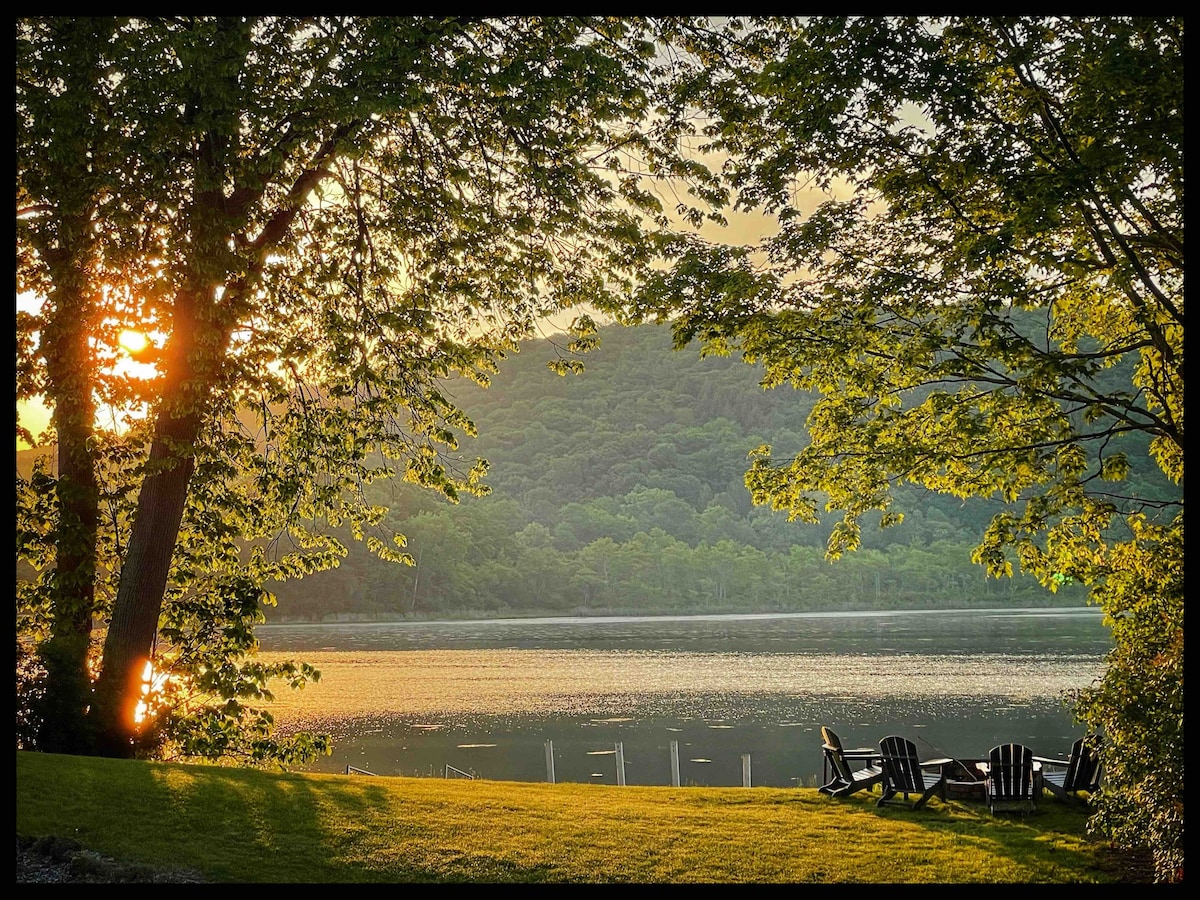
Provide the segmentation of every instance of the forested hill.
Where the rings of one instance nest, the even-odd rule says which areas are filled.
[[[884,531],[864,522],[863,549],[831,564],[823,555],[831,520],[817,526],[786,522],[785,515],[752,505],[743,480],[749,451],[767,442],[781,455],[801,448],[813,396],[787,388],[763,391],[757,369],[736,358],[700,358],[696,351],[674,352],[665,326],[613,327],[602,329],[600,347],[585,356],[583,374],[556,376],[545,364],[563,351],[565,339],[531,342],[507,360],[486,391],[464,381],[450,391],[479,427],[478,439],[464,439],[460,452],[466,464],[477,455],[489,459],[491,495],[454,504],[395,480],[380,487],[380,501],[392,506],[387,528],[407,535],[416,567],[379,562],[356,544],[339,570],[276,586],[279,604],[270,619],[537,614],[792,611],[1007,604],[1068,605],[1085,603],[1083,590],[1073,585],[1052,595],[1031,579],[988,580],[969,554],[998,505],[902,489],[898,500],[905,522]],[[1167,489],[1144,451],[1133,455],[1134,479],[1148,479],[1142,492]]]

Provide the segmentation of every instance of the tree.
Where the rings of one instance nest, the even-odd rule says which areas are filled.
[[[817,18],[755,23],[735,54],[714,51],[683,101],[701,105],[712,115],[710,150],[724,153],[738,205],[772,213],[779,229],[755,248],[706,245],[694,237],[679,241],[675,265],[651,284],[631,317],[672,316],[678,348],[698,338],[709,352],[734,352],[765,367],[764,385],[816,389],[823,395],[808,421],[811,443],[791,458],[774,459],[768,446],[759,450],[746,479],[756,501],[813,522],[820,506],[843,512],[827,547],[832,558],[859,546],[859,518],[873,511],[894,524],[893,488],[905,481],[959,497],[988,496],[1008,503],[987,528],[974,556],[993,575],[1012,575],[1014,560],[1051,590],[1069,579],[1088,585],[1108,616],[1116,644],[1101,685],[1084,692],[1076,712],[1105,735],[1106,780],[1093,823],[1126,845],[1152,846],[1160,881],[1181,877],[1183,852],[1182,635],[1183,494],[1157,499],[1127,488],[1130,462],[1121,445],[1143,434],[1161,471],[1179,486],[1183,477],[1183,20],[1177,17]],[[801,202],[807,191],[826,191],[825,200],[807,214]],[[1129,358],[1131,378],[1120,384],[1110,377]]]
[[[18,556],[37,572],[18,586],[18,632],[36,644],[43,671],[37,746],[46,750],[124,755],[165,751],[254,758],[299,758],[321,746],[273,742],[269,714],[251,704],[269,698],[272,677],[300,686],[318,673],[296,663],[269,669],[253,663],[253,627],[271,598],[263,585],[335,565],[345,548],[324,529],[344,525],[382,557],[405,563],[402,536],[387,542],[374,531],[385,511],[363,495],[368,483],[395,473],[450,497],[481,489],[482,465],[447,458],[456,430],[473,431],[442,386],[454,372],[484,381],[504,352],[542,317],[590,301],[614,304],[656,256],[649,233],[668,224],[654,178],[689,182],[697,194],[669,211],[697,222],[723,199],[718,184],[682,153],[688,123],[654,112],[667,58],[655,51],[695,29],[689,21],[607,18],[189,17],[21,18],[17,20],[17,291],[42,298],[41,312],[18,314],[18,399],[47,398],[58,465],[18,480]],[[152,378],[130,377],[117,341],[123,329],[150,337],[135,359],[153,367]],[[144,711],[148,662],[160,710]],[[98,411],[125,417],[120,428],[97,427]],[[583,316],[575,334],[586,345],[590,322]]]

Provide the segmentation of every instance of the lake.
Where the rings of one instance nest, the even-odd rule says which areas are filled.
[[[889,733],[912,738],[923,757],[984,757],[992,746],[1011,741],[1027,744],[1039,755],[1062,756],[1083,732],[1062,702],[1063,692],[1088,686],[1101,676],[1112,641],[1099,610],[1090,607],[795,614],[511,619],[506,620],[259,626],[263,660],[290,658],[315,664],[322,680],[298,692],[282,691],[272,709],[283,732],[306,728],[332,734],[335,752],[302,770],[345,773],[347,765],[381,775],[472,775],[493,780],[549,781],[546,743],[551,741],[555,781],[618,784],[618,760],[622,758],[625,784],[671,785],[671,742],[676,742],[681,785],[740,786],[747,756],[753,786],[819,785],[821,725],[832,727],[846,747],[874,746]]]

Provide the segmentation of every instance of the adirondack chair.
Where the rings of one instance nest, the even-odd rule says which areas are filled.
[[[883,771],[882,794],[876,806],[892,803],[906,805],[915,810],[923,807],[931,796],[938,794],[943,800],[946,784],[946,767],[956,761],[948,758],[920,761],[914,743],[904,737],[892,735],[884,738],[880,743],[880,757]],[[916,800],[910,799],[915,794]]]
[[[997,809],[1026,812],[1036,812],[1035,771],[1032,750],[1020,744],[1008,743],[992,748],[986,768],[985,785],[990,810],[994,815]]]
[[[836,797],[847,796],[860,790],[869,789],[883,779],[882,767],[876,751],[872,748],[845,750],[837,734],[827,727],[821,727],[825,783],[819,788],[820,792]]]
[[[1053,794],[1065,800],[1078,799],[1079,792],[1094,793],[1099,789],[1101,765],[1098,753],[1099,740],[1095,734],[1074,741],[1067,760],[1033,756],[1034,761],[1041,766],[1042,785]]]

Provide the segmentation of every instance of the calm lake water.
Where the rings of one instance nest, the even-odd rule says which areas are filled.
[[[670,743],[676,740],[682,785],[738,786],[743,783],[743,756],[749,755],[753,786],[818,785],[822,766],[819,728],[826,724],[839,734],[845,747],[874,746],[889,733],[914,739],[923,756],[983,757],[996,744],[1017,740],[1041,755],[1064,755],[1081,731],[1062,702],[1063,691],[1087,686],[1100,676],[1112,640],[1095,608],[1069,608],[728,616],[557,618],[482,621],[260,626],[263,659],[291,658],[313,663],[323,679],[300,692],[281,692],[272,709],[282,730],[311,729],[332,734],[335,753],[306,768],[312,772],[345,772],[348,765],[381,775],[444,775],[448,766],[489,780],[548,781],[546,741],[552,742],[555,781],[617,784],[617,743],[621,746],[626,784],[671,785]]]

